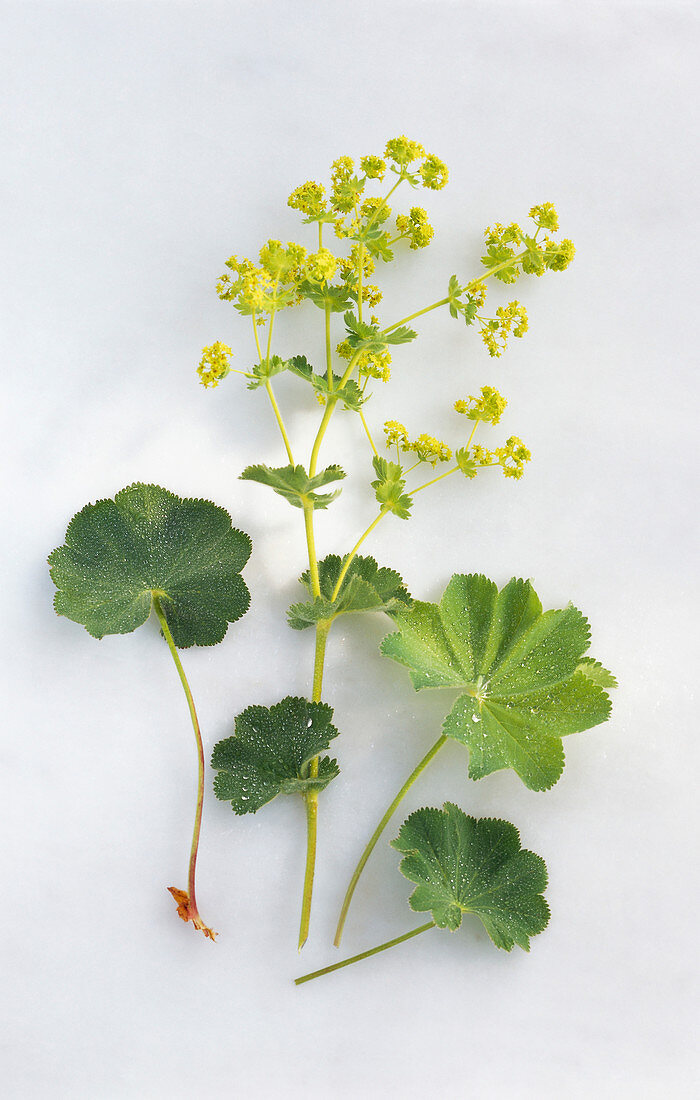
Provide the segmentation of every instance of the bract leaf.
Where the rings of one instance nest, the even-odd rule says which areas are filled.
[[[410,512],[413,502],[412,498],[403,492],[405,484],[402,467],[379,456],[375,456],[373,460],[373,466],[378,478],[370,483],[375,490],[375,495],[378,502],[382,507],[386,507],[400,518],[405,519],[410,518]]]
[[[443,732],[470,748],[469,775],[475,780],[502,768],[512,767],[530,789],[541,790],[551,787],[560,776],[564,761],[561,737],[585,730],[608,719],[611,703],[601,683],[581,668],[581,658],[589,644],[588,622],[574,606],[543,613],[540,601],[529,582],[513,578],[501,591],[484,576],[472,574],[452,577],[439,604],[416,601],[410,609],[401,608],[393,614],[400,631],[384,638],[381,652],[406,666],[415,688],[444,687],[462,690],[445,722]]]
[[[347,409],[358,411],[366,400],[355,380],[349,380],[341,386],[342,378],[333,372],[333,391],[329,390],[327,374],[315,373],[305,356],[296,356],[288,361],[288,369],[294,374],[311,384],[316,393],[320,394],[325,402],[331,394],[343,403]]]
[[[67,529],[65,545],[53,551],[48,560],[53,581],[57,588],[54,604],[57,613],[82,624],[94,637],[133,631],[150,617],[153,595],[157,595],[177,647],[217,644],[224,637],[228,624],[242,617],[249,605],[249,592],[239,573],[250,556],[251,542],[247,535],[233,527],[228,512],[208,501],[181,498],[157,485],[137,483],[117,493],[114,499],[105,499],[89,505],[73,517]]]
[[[310,478],[302,465],[273,468],[261,464],[247,467],[240,476],[241,479],[255,481],[270,487],[295,507],[303,508],[305,499],[313,504],[314,509],[326,508],[329,503],[338,496],[340,490],[329,494],[318,494],[315,490],[332,482],[341,480],[346,476],[342,468],[334,464]]]
[[[288,697],[272,707],[250,706],[235,718],[235,734],[218,743],[213,750],[212,767],[218,771],[214,781],[216,798],[231,802],[235,814],[253,813],[280,793],[304,793],[325,788],[339,772],[336,761],[324,756],[319,762],[318,777],[308,778],[305,766],[339,734],[331,722],[333,711],[327,704],[310,702],[304,698]]]
[[[298,290],[301,295],[314,303],[320,309],[328,309],[332,312],[344,312],[352,307],[352,300],[349,295],[347,287],[343,286],[338,287],[327,284],[321,285],[305,280],[298,285]]]
[[[310,602],[294,604],[289,608],[288,617],[289,625],[294,629],[303,629],[321,620],[332,620],[340,614],[373,611],[391,612],[402,606],[410,606],[411,598],[403,584],[401,576],[394,570],[379,566],[373,557],[356,556],[351,563],[336,599],[332,599],[345,559],[335,555],[329,555],[318,564],[321,597]],[[299,578],[313,597],[313,592],[309,570]]]
[[[529,952],[530,937],[543,931],[549,921],[549,908],[542,894],[547,884],[546,866],[540,857],[521,847],[518,829],[503,820],[470,818],[457,805],[445,803],[442,810],[428,807],[417,811],[406,820],[392,846],[405,855],[399,867],[405,877],[417,885],[408,902],[412,909],[421,912],[430,910],[437,926],[455,931],[461,925],[463,913],[473,913],[478,916],[495,945],[509,952],[515,944]]]
[[[265,360],[253,366],[250,373],[251,377],[246,388],[252,390],[256,389],[265,384],[266,381],[278,374],[288,369],[289,363],[276,355],[270,357],[269,361]]]

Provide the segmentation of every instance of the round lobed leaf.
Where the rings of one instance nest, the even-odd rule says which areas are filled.
[[[67,529],[66,542],[49,556],[50,574],[57,588],[54,604],[57,613],[83,625],[93,637],[132,632],[149,618],[154,595],[158,597],[176,645],[181,648],[193,645],[214,645],[223,639],[229,622],[235,622],[246,612],[251,598],[240,573],[251,553],[251,539],[233,526],[228,511],[205,500],[184,499],[156,485],[137,483],[117,493],[114,499],[104,499],[88,505],[73,517]]]

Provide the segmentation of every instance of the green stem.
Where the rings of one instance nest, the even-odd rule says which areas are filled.
[[[201,827],[204,793],[205,766],[203,745],[199,723],[191,690],[187,679],[158,595],[154,592],[152,596],[152,606],[157,616],[166,642],[169,648],[185,693],[196,740],[198,760],[198,786],[194,827],[189,862],[187,902],[178,904],[178,909],[184,920],[192,920],[195,927],[203,932],[209,938],[214,939],[215,933],[204,924],[198,912],[195,888],[196,865]],[[176,899],[179,892],[174,892]]]
[[[295,984],[299,985],[372,956],[412,938],[437,926],[433,920],[406,933],[371,949],[324,968],[295,979]]]
[[[308,937],[315,868],[318,819],[318,791],[312,790],[305,794],[307,825],[307,851],[298,946],[301,951]],[[312,702],[321,701],[326,642],[331,623],[327,619],[317,622],[312,695]],[[318,774],[318,755],[309,762],[308,772],[309,778],[316,778]]]
[[[309,561],[311,583],[313,596],[316,598],[320,596],[320,583],[317,558],[315,547],[315,543],[313,519],[313,504],[307,501],[303,506],[308,557]]]
[[[284,444],[290,464],[294,466],[295,464],[290,442],[280,410],[274,394],[269,377],[265,382],[265,387],[279,428],[284,442]]]
[[[413,495],[435,483],[449,476],[460,468],[459,466],[455,466],[442,474],[437,476],[424,484],[414,489],[408,491]]]
[[[394,329],[424,314],[449,303],[449,296],[442,299],[422,309],[415,312],[388,326],[381,330],[381,334],[384,335],[390,332]]]
[[[358,412],[364,429],[372,449],[375,456],[379,457],[379,453],[374,442],[368,425],[361,409],[359,409]]]
[[[351,901],[361,874],[373,850],[386,826],[409,789],[443,746],[448,738],[442,734],[412,772],[387,809],[365,848],[352,876],[344,899],[339,918],[334,941],[335,946],[339,946],[342,938],[344,926]]]
[[[331,313],[330,309],[327,305],[325,308],[325,337],[326,351],[327,373],[327,380],[329,393],[333,390],[332,354],[331,349]]]
[[[390,505],[384,505],[379,514],[363,533],[351,551],[346,558],[331,597],[331,602],[337,598],[348,570],[361,545],[384,517],[390,510]]]

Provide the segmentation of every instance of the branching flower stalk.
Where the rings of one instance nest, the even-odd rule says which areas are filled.
[[[448,181],[445,163],[403,135],[388,142],[383,156],[365,156],[357,167],[349,157],[341,157],[332,164],[330,190],[311,180],[293,190],[288,205],[301,213],[306,224],[318,226],[318,247],[314,253],[298,243],[267,240],[256,261],[231,257],[217,286],[219,296],[252,319],[258,362],[244,372],[250,389],[265,388],[284,444],[288,467],[248,466],[241,476],[267,485],[303,513],[309,573],[303,575],[312,602],[290,608],[290,624],[299,630],[314,625],[316,636],[310,705],[321,705],[326,644],[333,621],[341,613],[369,610],[393,611],[411,601],[398,576],[357,553],[387,514],[408,519],[415,495],[456,472],[473,479],[482,468],[500,466],[507,478],[520,478],[531,453],[515,435],[493,450],[472,442],[478,425],[497,424],[507,402],[491,386],[455,403],[455,409],[473,422],[470,435],[454,449],[426,432],[411,439],[403,423],[389,420],[384,426],[387,448],[396,450],[397,462],[381,457],[364,410],[373,382],[387,383],[391,374],[391,350],[417,337],[407,323],[442,307],[478,329],[490,356],[501,356],[510,336],[522,337],[528,325],[525,311],[518,301],[497,308],[493,317],[484,315],[487,280],[513,284],[521,275],[565,269],[573,257],[573,244],[546,236],[559,228],[556,212],[550,202],[531,208],[533,228],[527,231],[514,223],[490,227],[485,234],[484,270],[462,284],[453,274],[444,296],[383,327],[374,313],[383,295],[372,279],[378,263],[392,262],[397,243],[416,251],[428,245],[434,234],[425,211],[416,205],[395,217],[394,230],[387,227],[392,214],[389,202],[400,187],[440,190]],[[339,466],[320,467],[321,448],[337,406],[358,414],[361,430],[369,444],[375,477],[371,484],[380,509],[347,555],[319,560],[315,544],[314,511],[330,504],[339,491],[318,492],[346,476]],[[330,779],[321,774],[318,752],[290,764],[281,788],[301,794],[306,803],[307,849],[299,939],[301,949],[308,935],[313,888],[318,820],[318,795]],[[310,385],[323,410],[306,468],[296,464],[290,438],[271,380],[286,371]],[[273,354],[272,337],[276,313],[309,301],[321,311],[326,363],[317,373],[303,354],[287,358]],[[198,371],[203,385],[214,387],[231,372],[231,348],[219,342],[204,350]],[[220,797],[242,790],[244,747],[233,743],[219,753],[228,770],[216,789]],[[406,488],[406,477],[417,467],[451,462],[448,469],[425,480],[418,472],[414,489]],[[339,256],[323,243],[325,225],[350,249]],[[344,317],[344,337],[333,352],[332,320],[338,313]],[[396,177],[384,195],[370,196],[369,189],[389,173]],[[231,800],[235,813],[249,812],[253,804],[237,794]],[[401,454],[411,454],[415,461],[405,470]],[[258,329],[267,327],[264,354]],[[369,573],[380,587],[392,583],[393,589],[381,594]],[[302,754],[302,738],[294,750]]]

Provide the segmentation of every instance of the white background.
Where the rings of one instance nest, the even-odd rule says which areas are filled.
[[[7,501],[5,505],[3,746],[4,1090],[10,1098],[359,1097],[690,1097],[694,1092],[697,752],[693,689],[696,666],[696,344],[697,172],[694,57],[698,44],[698,15],[683,3],[258,3],[3,3],[3,219]],[[267,405],[235,376],[206,392],[193,373],[202,347],[220,338],[233,346],[241,369],[253,363],[249,326],[212,289],[229,254],[253,255],[267,236],[313,242],[285,201],[297,183],[324,176],[337,155],[375,152],[404,132],[449,162],[450,187],[419,195],[437,229],[434,245],[388,269],[380,314],[386,323],[441,296],[452,271],[465,280],[479,271],[480,235],[488,223],[523,219],[532,203],[553,200],[578,255],[567,273],[522,281],[515,293],[530,308],[530,333],[493,361],[476,336],[441,311],[419,321],[420,339],[396,354],[393,381],[368,407],[373,426],[394,415],[418,431],[459,438],[453,400],[493,383],[510,399],[500,431],[521,435],[535,455],[522,481],[450,479],[420,497],[409,525],[389,517],[367,550],[401,571],[414,595],[436,599],[453,571],[483,571],[502,584],[513,574],[531,577],[546,607],[573,601],[592,619],[594,654],[619,675],[612,721],[566,741],[567,769],[551,793],[528,792],[512,772],[470,783],[463,749],[450,745],[406,800],[406,811],[452,797],[471,813],[506,816],[549,864],[552,924],[527,953],[498,953],[473,919],[455,936],[435,931],[369,961],[298,989],[292,977],[339,957],[330,944],[339,901],[363,841],[400,782],[436,736],[449,703],[440,694],[414,694],[404,672],[376,652],[386,621],[356,618],[330,637],[325,698],[335,706],[342,777],[323,795],[313,934],[300,960],[295,947],[304,850],[303,805],[282,798],[247,820],[207,796],[199,873],[200,910],[221,935],[215,946],[178,920],[166,886],[185,884],[195,777],[193,740],[177,678],[154,625],[97,643],[80,626],[54,616],[46,559],[75,510],[138,479],[217,501],[253,536],[255,551],[245,574],[254,604],[219,647],[184,653],[210,751],[245,706],[309,691],[313,639],[284,623],[305,559],[300,515],[263,487],[236,480],[248,462],[286,462]],[[374,513],[366,444],[353,417],[337,414],[323,454],[350,474],[341,501],[317,518],[319,553],[345,552]],[[382,843],[358,891],[343,950],[356,952],[421,922],[409,909],[396,854]],[[278,351],[320,357],[322,316],[309,306],[280,321]],[[299,451],[306,452],[317,417],[300,382],[282,377],[277,388]]]

